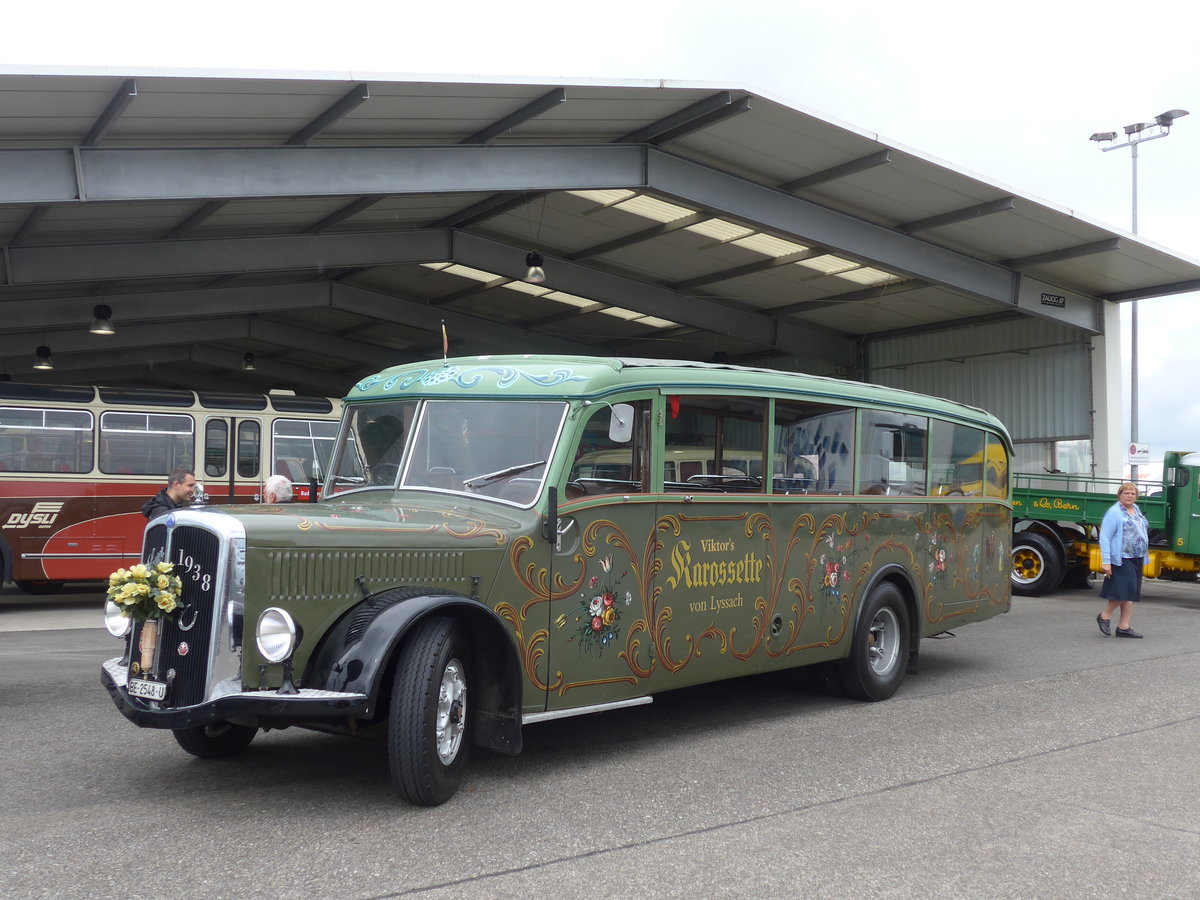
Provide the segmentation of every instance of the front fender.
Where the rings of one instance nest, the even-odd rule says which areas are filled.
[[[501,752],[518,753],[521,748],[521,718],[522,676],[515,646],[502,619],[482,603],[459,595],[404,593],[401,598],[377,611],[360,635],[338,654],[333,647],[323,647],[314,657],[314,666],[306,676],[306,684],[321,683],[326,690],[368,695],[368,711],[377,717],[387,714],[384,705],[391,689],[391,679],[406,637],[416,624],[431,615],[444,615],[457,621],[467,634],[472,647],[476,675],[473,686],[476,742]],[[331,639],[345,638],[346,630],[336,628]],[[383,599],[384,591],[372,599]]]

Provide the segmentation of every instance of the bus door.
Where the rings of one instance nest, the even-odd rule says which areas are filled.
[[[208,495],[210,502],[232,502],[234,491],[233,467],[231,463],[231,422],[229,416],[211,415],[205,417],[203,428],[203,440],[201,461],[197,471],[197,479],[204,482],[204,490]]]
[[[647,639],[645,595],[650,575],[646,570],[654,555],[647,550],[654,538],[656,508],[650,446],[652,400],[646,394],[595,404],[581,411],[582,421],[570,429],[563,446],[570,458],[559,486],[559,541],[554,557],[546,665],[549,710],[630,699],[649,693],[644,681],[654,669],[653,649]]]
[[[197,471],[197,480],[204,482],[204,490],[209,502],[215,504],[244,503],[256,502],[260,497],[263,474],[263,424],[259,418],[224,415],[210,415],[205,418],[201,469]]]
[[[664,481],[657,512],[659,540],[654,639],[657,667],[655,688],[676,687],[759,671],[767,636],[763,610],[770,599],[774,570],[770,560],[771,511],[765,489],[772,473],[764,447],[764,422],[768,405],[761,397],[667,394],[663,398],[663,467]],[[673,459],[678,461],[673,471],[668,462]]]

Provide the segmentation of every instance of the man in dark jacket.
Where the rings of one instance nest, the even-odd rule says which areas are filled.
[[[197,482],[193,470],[181,467],[173,470],[168,477],[168,484],[142,506],[141,511],[146,518],[151,519],[157,516],[189,505]]]

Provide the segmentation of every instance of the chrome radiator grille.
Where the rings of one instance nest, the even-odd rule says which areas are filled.
[[[195,705],[207,699],[214,661],[212,657],[222,630],[223,582],[228,576],[227,567],[222,566],[222,539],[218,533],[191,524],[181,523],[172,528],[159,524],[147,530],[143,551],[143,560],[162,558],[174,564],[175,572],[182,580],[182,601],[186,608],[175,620],[159,619],[159,637],[153,672],[142,674],[170,684],[165,698],[159,705],[163,708],[177,708]],[[136,661],[142,626],[139,622],[131,635],[134,651],[132,658]]]

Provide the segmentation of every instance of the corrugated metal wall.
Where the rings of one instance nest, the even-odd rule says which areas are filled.
[[[887,338],[869,343],[866,350],[867,381],[939,396],[984,408],[1001,418],[1015,441],[1048,441],[1092,438],[1090,347],[1090,335],[1046,320],[1029,318]]]

